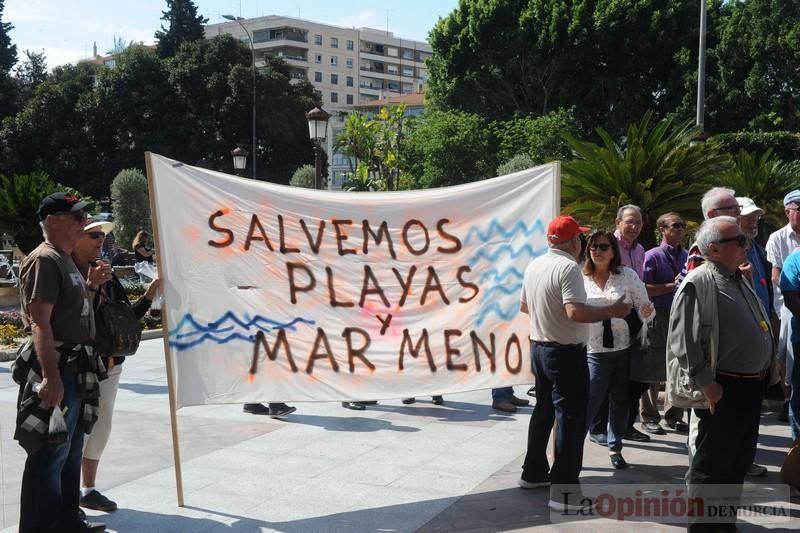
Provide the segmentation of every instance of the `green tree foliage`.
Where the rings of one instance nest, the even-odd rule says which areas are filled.
[[[599,227],[612,227],[618,207],[630,203],[640,206],[643,211],[643,228],[640,239],[647,249],[655,244],[655,222],[658,216],[669,211],[678,211],[686,220],[700,220],[700,198],[711,184],[718,185],[720,177],[731,168],[729,156],[718,152],[718,146],[712,142],[689,145],[698,132],[689,123],[673,126],[671,118],[663,119],[651,125],[652,114],[647,112],[641,121],[629,127],[624,146],[615,142],[609,133],[599,127],[597,131],[602,143],[578,140],[571,136],[566,137],[577,158],[563,164],[562,199],[563,210]]]
[[[27,254],[42,242],[43,238],[36,214],[40,201],[46,196],[63,189],[50,179],[45,172],[33,172],[29,174],[15,175],[10,178],[0,174],[0,226],[10,233],[23,253]]]
[[[161,26],[160,30],[155,33],[155,37],[158,42],[157,50],[160,57],[171,57],[176,53],[182,43],[200,40],[204,38],[204,30],[203,25],[207,23],[209,19],[197,14],[197,7],[192,0],[166,0],[167,11],[162,11],[161,19],[167,23],[167,27]]]
[[[311,165],[303,165],[296,170],[292,176],[289,185],[297,187],[309,188],[313,189],[315,186],[315,168]]]
[[[0,0],[0,74],[8,73],[17,62],[17,51],[16,46],[11,41],[9,33],[14,27],[10,22],[3,22],[4,0]]]
[[[536,164],[530,156],[524,152],[513,157],[509,160],[498,167],[496,171],[496,176],[503,176],[534,167]]]
[[[47,73],[46,56],[44,52],[35,52],[26,49],[24,52],[25,58],[20,65],[15,68],[15,72],[16,76],[21,83],[26,86],[34,89],[47,79]]]
[[[507,121],[498,121],[492,124],[492,132],[498,141],[497,156],[498,161],[506,161],[520,154],[527,154],[536,165],[556,160],[565,160],[571,158],[571,152],[562,134],[569,133],[576,136],[579,131],[575,120],[571,112],[559,109],[544,116],[519,116]]]
[[[415,119],[411,125],[407,138],[403,143],[401,156],[404,163],[403,170],[415,178],[414,188],[440,187],[476,181],[493,176],[497,165],[489,140],[489,129],[485,120],[478,115],[455,111],[429,111]]]
[[[351,192],[364,192],[385,190],[385,185],[381,179],[371,174],[366,164],[361,160],[357,165],[355,171],[345,177],[342,187],[344,191]]]
[[[697,10],[694,4],[681,0],[606,0],[595,2],[583,0],[461,0],[457,9],[434,26],[429,39],[434,52],[429,62],[430,80],[428,88],[432,103],[442,109],[457,109],[505,121],[518,114],[544,115],[556,109],[574,107],[576,116],[585,126],[603,125],[615,134],[650,108],[664,115],[679,102],[684,92],[682,82],[687,62],[679,60],[696,47]]]
[[[800,71],[797,67],[800,62],[800,3],[795,0],[748,0],[744,2],[725,2],[719,13],[719,22],[710,29],[707,73],[706,128],[715,132],[738,131],[745,128],[767,130],[786,130],[797,131],[800,127]],[[687,101],[685,106],[691,108],[692,103]],[[713,11],[708,20],[714,21]]]
[[[735,133],[726,133],[713,136],[713,140],[719,143],[721,150],[730,154],[735,154],[742,150],[751,152],[762,153],[771,149],[777,158],[786,161],[800,160],[800,133],[785,131],[764,132],[758,131],[742,131]]]
[[[749,197],[766,212],[762,220],[773,228],[777,228],[785,224],[786,218],[784,213],[783,198],[788,192],[798,187],[800,180],[800,162],[783,162],[774,155],[771,148],[760,154],[740,150],[733,158],[734,166],[719,178],[718,184],[735,190],[737,196]]]
[[[114,231],[116,240],[123,248],[129,248],[137,232],[142,230],[152,234],[152,227],[149,202],[147,179],[140,170],[133,168],[120,171],[115,177],[111,186],[112,203],[115,223]]]

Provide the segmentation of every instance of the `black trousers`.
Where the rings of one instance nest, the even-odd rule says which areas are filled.
[[[545,346],[533,343],[532,348],[532,359],[537,381],[536,386],[536,404],[529,425],[527,453],[523,467],[522,478],[528,481],[543,481],[549,479],[552,485],[577,485],[582,465],[586,425],[586,415],[589,386],[589,375],[585,347],[581,345],[559,346]],[[556,425],[555,459],[551,469],[547,457],[547,446],[554,421]]]
[[[722,386],[723,396],[716,405],[714,415],[708,409],[694,409],[694,416],[698,416],[698,430],[696,440],[696,451],[691,464],[688,477],[689,491],[692,497],[701,497],[713,502],[713,497],[723,496],[738,501],[745,476],[755,457],[759,431],[761,404],[765,387],[764,380],[731,377],[717,373],[716,381]],[[719,530],[734,531],[736,518],[728,516],[712,522],[710,518],[698,518],[690,522],[688,530],[693,532]]]

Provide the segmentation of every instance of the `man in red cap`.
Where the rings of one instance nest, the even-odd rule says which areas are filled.
[[[519,485],[525,489],[550,486],[549,507],[564,512],[588,510],[594,503],[582,494],[578,479],[582,465],[589,383],[585,343],[588,337],[588,328],[585,324],[612,318],[625,318],[632,306],[621,299],[609,306],[599,307],[587,305],[582,273],[577,262],[582,249],[581,235],[591,229],[579,225],[573,217],[560,216],[549,223],[547,231],[548,253],[534,259],[525,270],[521,299],[521,311],[529,314],[532,363],[537,379],[535,408],[529,427],[527,452]],[[548,463],[546,449],[554,420],[556,424],[555,458],[552,469]]]

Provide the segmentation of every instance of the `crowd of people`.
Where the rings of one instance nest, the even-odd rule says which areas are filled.
[[[619,208],[613,229],[592,231],[566,215],[552,220],[547,228],[548,253],[534,259],[525,270],[520,311],[529,314],[532,363],[537,380],[535,409],[529,425],[528,447],[519,484],[524,489],[551,487],[549,506],[558,511],[584,511],[594,503],[578,488],[562,494],[557,487],[579,487],[585,439],[608,447],[610,462],[616,470],[629,466],[622,454],[623,440],[648,441],[651,434],[665,434],[661,421],[673,431],[687,434],[687,480],[689,495],[710,498],[721,485],[741,488],[746,475],[765,475],[767,469],[754,463],[763,399],[768,386],[779,385],[788,399],[788,413],[793,439],[798,438],[799,365],[793,365],[792,345],[800,341],[800,245],[800,189],[783,198],[788,225],[770,236],[765,251],[756,240],[762,211],[751,198],[737,197],[732,189],[713,187],[703,196],[701,206],[704,218],[690,247],[684,247],[686,225],[678,212],[663,213],[656,222],[661,244],[646,252],[638,241],[643,224],[641,208],[631,204]],[[735,515],[709,523],[695,516],[689,526],[690,531],[735,531]],[[554,464],[547,459],[547,445],[555,423]],[[665,387],[664,416],[659,413],[659,391]],[[633,426],[639,415],[643,432]]]
[[[585,439],[608,448],[610,465],[619,470],[629,466],[622,453],[624,440],[647,441],[669,429],[687,435],[688,493],[707,497],[717,484],[741,486],[746,475],[764,475],[765,468],[754,463],[764,391],[770,384],[785,384],[792,437],[800,435],[800,365],[793,365],[793,349],[800,341],[800,228],[800,190],[791,191],[784,200],[788,225],[770,236],[765,250],[756,241],[762,210],[752,201],[724,188],[713,188],[704,195],[701,206],[704,218],[690,247],[684,247],[687,226],[678,212],[663,213],[656,222],[661,244],[646,252],[639,241],[643,221],[640,207],[628,204],[619,209],[613,229],[590,230],[568,216],[558,216],[547,227],[548,252],[534,259],[525,270],[519,307],[529,321],[536,403],[528,430],[528,445],[519,485],[524,489],[550,487],[549,506],[558,511],[582,510],[594,503],[579,490],[558,498],[558,486],[579,486]],[[69,193],[53,193],[41,201],[37,213],[45,239],[19,266],[22,313],[28,339],[13,365],[12,376],[20,386],[15,437],[28,453],[22,481],[19,531],[104,531],[105,525],[88,522],[80,507],[113,512],[118,506],[95,488],[96,473],[109,433],[124,356],[94,350],[99,305],[110,300],[130,308],[138,319],[147,311],[160,282],[155,279],[141,299],[131,304],[108,262],[99,260],[114,222],[89,220],[90,205]],[[510,413],[529,403],[507,388],[492,390],[493,408]],[[282,417],[296,410],[284,403],[243,405],[244,412]],[[48,427],[55,409],[62,413],[68,436],[65,443],[54,447]],[[152,240],[140,233],[132,247],[143,262],[153,260]],[[735,530],[735,517],[724,523],[692,523],[689,530]],[[548,462],[547,447],[555,424],[554,461]],[[369,402],[345,402],[342,406],[362,411]],[[661,387],[665,390],[664,415],[659,411]],[[441,406],[444,398],[433,395],[432,402]],[[633,427],[638,416],[643,430]]]

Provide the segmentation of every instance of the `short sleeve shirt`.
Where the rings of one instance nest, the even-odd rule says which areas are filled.
[[[800,239],[788,223],[787,225],[772,233],[767,242],[766,248],[768,261],[775,267],[780,269],[783,268],[784,261],[796,250],[800,247]]]
[[[567,316],[564,304],[569,303],[586,304],[586,295],[582,274],[576,261],[571,255],[563,251],[551,248],[547,253],[534,259],[525,270],[521,297],[521,301],[527,304],[530,323],[530,340],[544,342],[556,342],[560,344],[585,344],[588,338],[588,325],[570,320]]]
[[[796,251],[788,256],[783,263],[783,268],[781,269],[780,286],[782,292],[800,292],[800,251]],[[792,316],[792,336],[791,340],[793,343],[800,342],[800,317]]]
[[[94,316],[85,281],[70,256],[51,243],[44,242],[29,254],[23,261],[20,267],[20,284],[22,315],[26,334],[31,335],[31,324],[28,306],[33,300],[54,305],[50,321],[54,340],[68,343],[82,343],[90,341],[94,338]]]

